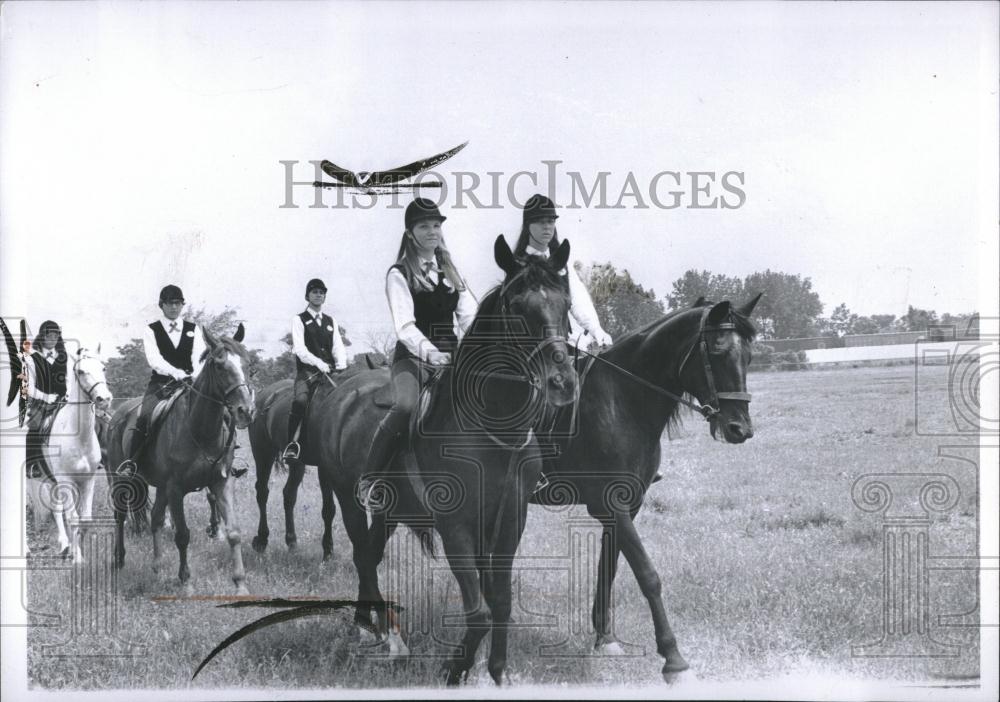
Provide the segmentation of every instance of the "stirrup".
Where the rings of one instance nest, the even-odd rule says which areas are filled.
[[[301,449],[299,442],[295,441],[291,441],[285,448],[281,456],[283,463],[292,460],[299,460]]]
[[[655,483],[663,479],[663,474],[659,471],[657,471],[653,477],[650,483],[651,484]]]
[[[120,463],[114,472],[118,476],[126,478],[131,478],[136,474],[138,467],[136,463],[132,458],[128,458]]]

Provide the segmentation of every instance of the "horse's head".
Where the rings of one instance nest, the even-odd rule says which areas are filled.
[[[244,327],[242,322],[232,338],[223,336],[217,338],[206,329],[204,332],[207,348],[203,358],[205,365],[202,371],[203,376],[208,372],[207,382],[211,384],[210,391],[234,414],[238,428],[245,428],[252,422],[255,412],[254,393],[247,381],[247,370],[250,360],[249,355],[241,342],[244,337]]]
[[[546,401],[555,406],[564,406],[576,400],[578,389],[578,377],[567,347],[568,319],[570,300],[568,280],[559,272],[567,265],[570,249],[569,241],[564,241],[550,260],[532,256],[516,258],[502,235],[496,239],[494,248],[495,260],[506,276],[498,291],[499,314],[503,319],[505,334],[532,345],[527,357],[527,365],[532,376],[540,379]]]
[[[746,387],[746,373],[751,357],[751,344],[756,331],[748,318],[761,296],[759,294],[743,307],[734,308],[728,300],[714,304],[704,302],[686,313],[698,326],[689,337],[689,344],[677,370],[682,387],[702,404],[717,411],[710,417],[710,430],[714,438],[720,432],[728,443],[742,443],[753,436],[752,422],[749,415],[750,396]]]
[[[105,363],[99,354],[100,346],[96,352],[91,352],[83,347],[78,348],[72,362],[72,371],[80,390],[82,396],[90,401],[101,411],[105,411],[110,407],[113,397],[105,376]]]

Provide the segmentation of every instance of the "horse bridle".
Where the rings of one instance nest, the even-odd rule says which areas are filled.
[[[700,413],[706,420],[713,421],[721,411],[720,400],[731,400],[751,402],[751,393],[738,391],[717,391],[714,375],[711,367],[707,341],[707,333],[736,330],[734,322],[728,321],[709,326],[706,320],[712,308],[706,307],[701,314],[698,338],[686,352],[677,371],[678,382],[682,374],[684,368],[693,355],[694,350],[698,347],[709,393],[708,402],[701,404],[689,400],[648,381],[602,357],[583,350],[584,354],[613,368],[652,390],[678,402]]]
[[[107,386],[106,380],[100,380],[96,382],[89,388],[84,388],[80,378],[79,364],[86,358],[92,358],[94,357],[78,355],[73,364],[73,371],[78,383],[88,399],[84,401],[73,402],[65,401],[65,404],[97,404],[93,396],[93,392],[101,385]],[[108,386],[109,392],[111,387]]]

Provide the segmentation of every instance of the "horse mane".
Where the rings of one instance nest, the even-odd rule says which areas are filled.
[[[215,338],[219,345],[223,346],[227,351],[239,357],[243,361],[249,363],[251,359],[245,347],[241,343],[236,341],[230,337],[224,336],[220,336]],[[207,346],[205,350],[202,354],[200,359],[203,363],[213,351],[213,347]]]

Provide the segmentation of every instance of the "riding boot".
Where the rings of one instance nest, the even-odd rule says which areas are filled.
[[[299,458],[301,451],[300,442],[296,440],[296,433],[300,425],[303,416],[293,408],[289,414],[288,419],[287,432],[288,442],[281,456],[282,461],[286,463]]]
[[[127,443],[127,449],[125,453],[128,457],[118,466],[116,472],[120,474],[131,475],[135,473],[137,469],[137,461],[145,445],[148,438],[149,422],[149,415],[141,410],[135,424],[131,431],[131,436]]]
[[[381,421],[374,435],[367,459],[365,473],[367,475],[376,475],[385,469],[396,452],[401,446],[408,429],[409,421],[409,412],[392,408]]]
[[[379,501],[375,496],[378,492],[379,477],[387,468],[396,452],[402,447],[407,433],[409,422],[409,412],[393,407],[380,422],[373,437],[367,458],[364,474],[358,484],[360,502],[367,509],[375,509],[374,505]]]

